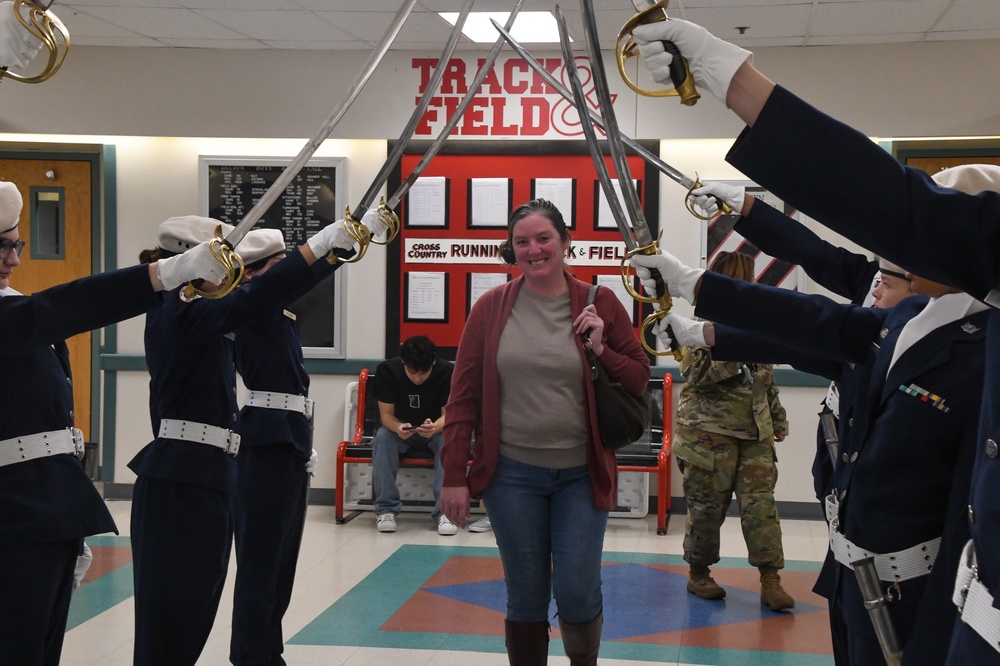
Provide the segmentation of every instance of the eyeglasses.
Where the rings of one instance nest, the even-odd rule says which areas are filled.
[[[20,256],[26,244],[25,241],[17,240],[19,241],[12,241],[8,239],[2,239],[0,242],[0,259],[5,259],[10,256],[11,252],[15,252],[18,257]]]

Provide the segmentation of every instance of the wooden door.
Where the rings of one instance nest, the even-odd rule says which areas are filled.
[[[11,276],[10,287],[27,295],[92,273],[92,248],[91,161],[35,159],[0,159],[0,179],[17,184],[24,203],[18,228],[20,239],[26,241],[20,264]],[[86,441],[91,441],[91,399],[92,349],[91,332],[75,336],[68,340],[73,378],[75,425],[83,431]]]
[[[919,156],[907,157],[905,161],[906,165],[920,169],[932,175],[942,170],[956,166],[968,164],[987,164],[1000,166],[1000,157],[992,156],[959,156],[953,155],[951,156]]]

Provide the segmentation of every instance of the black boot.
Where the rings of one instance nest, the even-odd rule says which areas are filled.
[[[595,619],[587,623],[573,624],[560,619],[560,627],[565,651],[570,660],[571,666],[596,666],[601,640],[603,621],[603,612],[600,612]]]
[[[549,623],[545,621],[525,622],[505,620],[505,630],[507,653],[510,666],[546,666],[547,661],[549,637]]]

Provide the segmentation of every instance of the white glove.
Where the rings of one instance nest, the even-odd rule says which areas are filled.
[[[714,216],[720,213],[719,201],[725,202],[736,214],[741,215],[744,201],[745,187],[715,182],[708,182],[701,187],[695,188],[691,193],[694,204],[708,216]]]
[[[22,68],[28,65],[41,48],[42,42],[22,25],[15,14],[14,3],[9,0],[0,3],[0,67],[15,67]]]
[[[361,222],[368,228],[371,233],[372,237],[378,237],[387,231],[388,227],[379,217],[376,210],[369,209],[362,218]]]
[[[89,569],[93,560],[93,555],[89,546],[84,541],[82,553],[77,558],[74,573],[74,581],[73,586],[75,590],[80,587],[84,579],[86,573]]]
[[[656,323],[653,330],[666,349],[671,349],[674,343],[681,346],[696,346],[703,347],[708,346],[704,336],[704,330],[706,323],[693,320],[671,313]]]
[[[162,259],[157,262],[157,274],[165,289],[169,291],[195,279],[203,279],[216,285],[224,281],[228,275],[226,269],[212,253],[209,246],[212,241],[206,241],[188,250],[182,254]]]
[[[306,472],[311,476],[315,476],[316,469],[318,464],[318,454],[316,450],[312,449],[310,457],[308,461],[306,462],[305,467]]]
[[[696,86],[707,90],[725,105],[730,82],[739,67],[753,56],[750,52],[716,37],[700,26],[683,20],[674,19],[637,26],[631,34],[638,45],[645,64],[656,82],[673,87],[668,69],[673,57],[663,49],[663,41],[672,42],[687,60]]]
[[[342,219],[337,221],[323,228],[308,240],[307,243],[315,256],[319,258],[326,256],[330,251],[336,248],[347,250],[353,250],[355,243],[354,239],[348,232]]]
[[[635,255],[631,257],[630,262],[634,267],[646,293],[651,296],[656,296],[656,287],[649,269],[654,269],[658,271],[671,296],[682,298],[693,305],[695,301],[695,288],[705,269],[694,269],[683,264],[674,256],[667,253],[663,253],[656,255]]]

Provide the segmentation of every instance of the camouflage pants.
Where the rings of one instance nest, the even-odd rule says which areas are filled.
[[[720,529],[735,492],[738,504],[742,530],[748,550],[748,560],[751,565],[783,568],[784,562],[779,518],[776,509],[773,492],[777,477],[776,459],[773,439],[750,441],[678,426],[676,436],[678,440],[713,453],[711,469],[705,468],[705,456],[678,456],[683,476],[683,488],[687,506],[683,559],[693,566],[707,567],[720,560]]]

